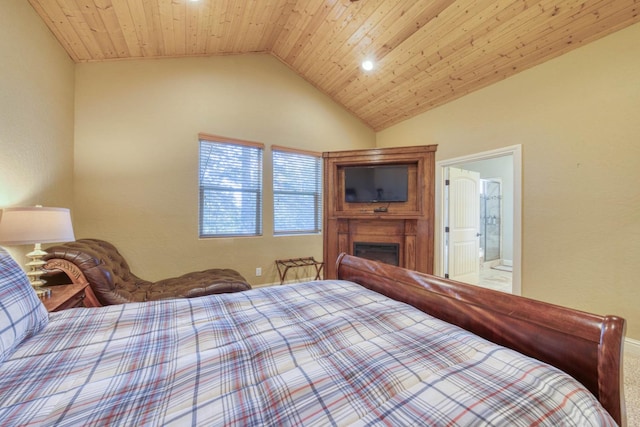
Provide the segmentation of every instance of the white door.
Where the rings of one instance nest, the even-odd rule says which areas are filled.
[[[449,278],[468,283],[477,284],[479,280],[479,218],[479,194],[480,176],[478,172],[449,167],[448,172],[448,247],[447,262]]]

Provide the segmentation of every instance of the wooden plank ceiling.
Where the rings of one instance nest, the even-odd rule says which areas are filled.
[[[377,131],[455,99],[640,21],[640,0],[255,0],[28,0],[75,62],[233,54],[260,52],[272,54],[317,88],[328,95]],[[364,58],[372,58],[377,63],[373,71],[363,71],[359,65]]]

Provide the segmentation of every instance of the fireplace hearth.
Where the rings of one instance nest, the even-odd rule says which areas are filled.
[[[395,243],[381,243],[359,242],[354,242],[353,254],[358,257],[381,262],[396,266],[399,266],[399,244]]]

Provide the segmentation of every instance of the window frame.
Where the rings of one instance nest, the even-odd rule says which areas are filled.
[[[198,194],[199,211],[198,226],[198,234],[200,239],[219,238],[242,237],[255,237],[262,236],[264,229],[263,225],[264,189],[264,155],[265,147],[262,143],[231,138],[203,133],[198,133]],[[225,191],[225,187],[221,186],[214,186],[203,184],[203,178],[204,172],[202,167],[203,143],[230,145],[255,149],[259,150],[257,157],[260,168],[259,178],[253,183],[258,185],[254,190],[249,189],[241,190],[231,187],[226,188],[227,191],[239,192],[255,192],[256,196],[255,215],[256,215],[255,230],[235,231],[227,233],[204,233],[205,225],[204,221],[205,217],[205,194],[208,189],[214,191]],[[250,159],[242,160],[243,163]]]
[[[272,186],[273,236],[301,235],[316,235],[322,233],[323,221],[323,210],[322,206],[323,200],[323,170],[322,153],[313,151],[297,149],[278,145],[271,145],[272,157]],[[312,191],[307,192],[287,191],[276,190],[276,165],[275,159],[276,153],[298,155],[312,157],[317,163],[316,188]],[[286,230],[278,230],[276,225],[277,219],[277,209],[276,199],[279,194],[300,195],[312,195],[314,202],[313,210],[315,227],[312,229]]]

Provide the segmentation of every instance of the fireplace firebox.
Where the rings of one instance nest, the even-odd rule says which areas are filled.
[[[359,242],[354,242],[353,254],[358,257],[390,264],[395,266],[399,266],[399,243],[381,243]]]

